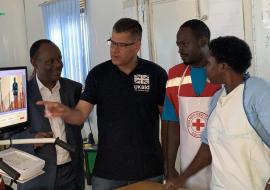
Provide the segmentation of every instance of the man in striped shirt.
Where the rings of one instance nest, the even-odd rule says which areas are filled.
[[[183,63],[176,65],[169,70],[166,91],[165,103],[162,117],[163,123],[162,129],[163,145],[165,160],[165,164],[167,187],[173,186],[175,184],[179,183],[179,175],[185,175],[185,170],[196,154],[201,144],[200,138],[201,134],[205,127],[208,116],[208,108],[210,100],[213,95],[221,86],[212,84],[207,79],[204,66],[206,65],[207,61],[208,45],[210,37],[210,32],[207,26],[200,20],[193,19],[182,24],[177,34],[177,39],[176,43],[179,49],[179,53],[183,61]],[[206,168],[187,181],[187,188],[203,190],[209,189],[210,176],[211,174],[210,168]],[[179,147],[180,167],[180,174],[176,171],[175,164],[178,149]]]

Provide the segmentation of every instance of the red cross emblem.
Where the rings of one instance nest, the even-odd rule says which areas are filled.
[[[195,120],[197,121],[194,123],[192,123],[192,126],[196,127],[196,131],[200,131],[200,128],[205,127],[205,123],[202,123],[200,118]]]
[[[203,130],[206,125],[207,119],[208,119],[208,115],[206,113],[197,111],[192,113],[187,117],[187,128],[190,135],[196,138],[200,138],[201,134]]]

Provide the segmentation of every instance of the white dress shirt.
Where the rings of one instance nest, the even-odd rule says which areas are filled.
[[[58,102],[61,103],[60,92],[59,93],[60,85],[59,80],[53,88],[51,92],[46,86],[44,86],[38,78],[36,75],[36,77],[37,83],[43,100],[48,101]],[[59,137],[62,141],[67,142],[66,138],[65,125],[63,120],[59,117],[52,117],[54,118],[49,118],[49,120],[53,134],[54,138],[55,138]],[[66,163],[71,161],[71,158],[68,151],[64,149],[57,145],[56,144],[57,161],[57,165],[65,164]]]

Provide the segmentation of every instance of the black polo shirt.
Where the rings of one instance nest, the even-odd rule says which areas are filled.
[[[111,60],[98,65],[91,70],[86,78],[85,89],[81,97],[81,99],[97,105],[98,139],[98,150],[93,175],[104,178],[119,180],[139,180],[163,174],[163,164],[162,153],[159,138],[159,114],[158,105],[163,105],[167,76],[166,71],[156,64],[152,62],[138,58],[138,64],[134,71],[128,75],[119,70],[118,67],[112,64]]]

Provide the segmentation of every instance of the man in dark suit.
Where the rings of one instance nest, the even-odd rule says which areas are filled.
[[[78,126],[65,123],[61,118],[57,118],[49,119],[44,117],[44,107],[35,105],[38,100],[55,100],[71,107],[75,106],[79,100],[81,94],[82,86],[81,84],[65,78],[61,78],[61,73],[63,65],[61,53],[58,47],[52,42],[49,40],[43,39],[35,42],[30,49],[30,54],[31,62],[37,75],[31,79],[28,84],[29,95],[28,99],[29,107],[30,128],[24,133],[24,137],[40,138],[57,137],[71,145],[75,146],[76,151],[74,153],[69,152],[58,146],[51,144],[43,144],[25,145],[21,146],[26,151],[46,161],[45,162],[44,174],[26,184],[21,185],[22,189],[32,189],[39,188],[51,190],[55,189],[78,190],[84,189],[83,151],[82,146],[82,141],[81,130],[82,126]]]

